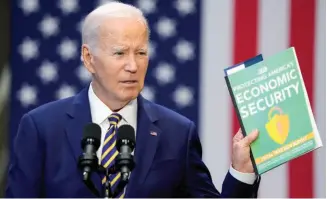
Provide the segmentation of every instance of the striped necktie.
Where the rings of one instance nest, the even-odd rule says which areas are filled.
[[[118,126],[117,128],[119,122],[122,118],[122,116],[117,113],[112,113],[109,117],[109,124],[110,122],[109,128],[105,136],[103,146],[101,158],[101,163],[103,167],[107,169],[113,166],[115,162],[114,160],[119,153],[117,149],[116,148],[116,132],[118,128]],[[118,173],[112,174],[108,177],[110,178],[111,190],[113,191],[115,190],[119,182],[121,176],[120,172],[116,172]],[[104,185],[106,181],[106,176],[103,176],[102,180],[102,184]],[[120,197],[122,198],[124,197],[124,193],[122,192],[116,197]]]

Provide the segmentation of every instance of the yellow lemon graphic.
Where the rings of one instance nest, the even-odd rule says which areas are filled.
[[[269,136],[270,136],[272,140],[279,144],[283,144],[286,140],[288,136],[289,132],[289,117],[287,114],[283,114],[283,112],[281,108],[277,107],[274,107],[270,109],[268,115],[268,121],[265,126]],[[272,116],[272,114],[274,111],[278,111],[278,113],[277,113]]]

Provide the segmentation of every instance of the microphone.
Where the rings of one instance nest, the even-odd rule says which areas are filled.
[[[132,126],[128,125],[124,125],[120,126],[117,132],[116,147],[119,153],[120,154],[116,157],[115,164],[116,168],[121,171],[121,180],[126,183],[128,182],[129,178],[130,172],[134,169],[135,165],[134,159],[132,154],[131,154],[135,147],[135,132]]]
[[[89,182],[91,173],[92,171],[96,171],[98,168],[98,159],[96,153],[100,145],[101,134],[101,130],[100,126],[94,123],[90,123],[84,127],[84,131],[82,140],[81,141],[81,146],[83,150],[83,154],[79,157],[78,167],[82,170],[83,174],[83,181],[87,183]]]

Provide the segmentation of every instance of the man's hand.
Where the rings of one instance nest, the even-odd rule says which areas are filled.
[[[232,160],[232,167],[236,170],[240,172],[247,173],[253,173],[254,171],[250,156],[250,144],[258,137],[259,133],[257,130],[255,130],[245,137],[243,135],[241,131],[241,128],[233,138]]]

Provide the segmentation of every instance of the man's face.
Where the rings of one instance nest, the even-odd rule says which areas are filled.
[[[111,99],[124,102],[129,101],[137,97],[144,85],[144,81],[149,61],[148,52],[148,33],[145,24],[139,20],[131,18],[117,18],[113,19],[104,20],[99,30],[98,46],[96,52],[97,53],[92,53],[93,57],[90,62],[91,71],[94,75],[94,81],[101,90],[105,92],[105,95]]]

